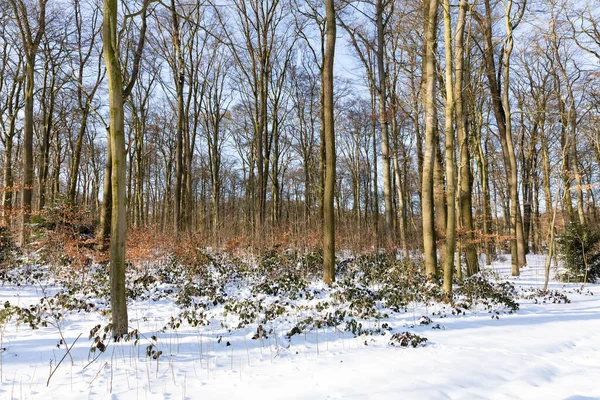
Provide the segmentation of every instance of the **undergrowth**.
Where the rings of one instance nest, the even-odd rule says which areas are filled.
[[[200,327],[211,325],[229,332],[244,329],[256,332],[252,338],[260,339],[274,331],[280,332],[289,341],[295,336],[326,329],[353,335],[391,335],[390,344],[416,347],[425,344],[427,339],[407,332],[394,332],[389,320],[394,314],[414,313],[415,309],[425,307],[429,315],[404,328],[429,325],[426,329],[445,329],[432,318],[486,311],[495,318],[518,311],[520,299],[542,303],[568,303],[568,298],[560,292],[542,292],[519,290],[511,284],[480,273],[455,284],[453,298],[446,299],[439,285],[428,280],[421,263],[413,260],[398,260],[394,254],[363,254],[339,260],[336,266],[338,279],[331,288],[321,282],[322,251],[303,252],[270,250],[261,254],[237,255],[211,252],[198,246],[185,250],[174,248],[171,253],[150,261],[149,253],[140,252],[135,264],[127,264],[126,285],[128,299],[132,302],[172,302],[176,311],[157,328],[156,336],[188,327]],[[0,325],[12,322],[25,325],[32,329],[59,326],[72,313],[99,313],[106,322],[90,329],[91,352],[104,352],[109,344],[110,320],[109,272],[106,263],[91,264],[83,268],[74,268],[61,263],[52,265],[43,264],[48,253],[42,253],[24,265],[0,270],[1,283],[17,286],[36,286],[44,292],[40,302],[25,306],[5,301],[0,312]],[[154,337],[146,338],[148,358],[158,359],[162,354]],[[139,342],[141,334],[135,329],[119,340]]]
[[[270,251],[241,258],[221,253],[212,254],[201,249],[183,255],[173,254],[165,262],[145,263],[137,267],[130,264],[127,271],[127,293],[130,301],[150,301],[171,300],[178,308],[178,313],[163,325],[162,331],[178,329],[185,324],[194,327],[216,323],[230,331],[242,328],[291,321],[293,327],[288,332],[288,337],[324,327],[330,327],[356,335],[385,333],[390,327],[382,321],[394,313],[405,313],[419,305],[431,306],[442,303],[444,298],[439,286],[428,281],[419,262],[400,261],[390,254],[363,255],[338,261],[338,280],[330,289],[320,282],[320,252],[299,253]],[[47,267],[34,263],[2,272],[2,282],[17,285],[31,285],[53,288],[52,295],[45,296],[39,303],[25,307],[5,302],[2,316],[5,321],[13,318],[19,323],[27,324],[33,329],[47,326],[49,321],[56,322],[75,312],[97,312],[110,316],[109,287],[109,275],[105,265],[93,265],[84,270],[64,267]],[[510,283],[496,283],[479,274],[456,285],[450,306],[455,314],[484,310],[497,315],[518,311],[518,292]]]

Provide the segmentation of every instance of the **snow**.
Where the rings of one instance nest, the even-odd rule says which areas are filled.
[[[0,398],[11,399],[348,399],[600,399],[600,285],[568,285],[552,280],[550,287],[566,294],[571,302],[566,304],[519,299],[520,310],[513,314],[500,314],[498,320],[486,311],[468,312],[464,315],[438,315],[441,305],[412,304],[406,312],[392,314],[384,320],[393,330],[383,335],[357,336],[326,326],[287,338],[292,323],[271,323],[264,326],[267,338],[251,339],[257,332],[256,324],[231,330],[214,322],[209,325],[193,327],[183,323],[179,328],[158,332],[178,311],[178,306],[170,299],[136,301],[130,305],[129,314],[132,328],[138,328],[142,336],[136,346],[131,342],[108,343],[106,352],[90,354],[89,329],[107,322],[101,311],[72,313],[62,320],[36,330],[12,320],[1,326]],[[531,256],[520,277],[510,278],[510,259],[488,267],[519,288],[542,288],[544,256]],[[0,285],[0,301],[23,305],[36,303],[43,296],[41,287]],[[427,345],[417,348],[404,348],[389,345],[391,334],[408,331],[427,337]],[[146,355],[146,347],[151,344],[164,353],[156,360]],[[56,369],[57,364],[66,353],[64,345],[59,343],[61,331],[71,352]],[[229,328],[237,323],[236,317],[228,315]],[[421,324],[424,314],[431,318],[431,324]],[[265,298],[266,305],[277,299]]]

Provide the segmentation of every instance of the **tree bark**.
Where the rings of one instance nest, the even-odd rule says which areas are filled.
[[[378,252],[380,243],[379,238],[379,201],[378,182],[377,151],[376,128],[376,120],[373,116],[371,119],[371,128],[373,159],[373,198],[372,196],[373,204],[373,221],[374,243],[374,249]],[[375,115],[376,103],[374,89],[371,89],[371,107],[372,115]]]
[[[385,215],[385,231],[386,245],[394,242],[393,215],[391,167],[389,136],[389,122],[387,104],[387,75],[385,67],[385,50],[384,37],[383,6],[382,0],[376,0],[375,6],[376,18],[377,42],[377,60],[378,82],[377,89],[379,100],[379,118],[382,142],[382,160],[384,191]]]
[[[173,28],[172,36],[175,55],[175,59],[173,62],[173,72],[177,95],[177,116],[176,139],[176,160],[173,217],[173,222],[176,236],[182,228],[182,215],[183,171],[184,167],[183,162],[183,152],[184,106],[184,95],[183,93],[185,78],[183,58],[181,51],[179,17],[175,8],[175,1],[171,0],[171,12]]]
[[[444,22],[444,37],[446,61],[446,69],[445,73],[446,83],[446,98],[445,117],[446,139],[445,147],[447,202],[446,241],[446,250],[444,266],[444,273],[443,290],[447,300],[451,300],[452,292],[452,284],[454,265],[454,257],[456,241],[455,181],[455,154],[454,125],[454,98],[453,75],[452,48],[452,38],[451,25],[450,4],[450,0],[444,0],[443,8]]]
[[[505,42],[503,60],[504,58],[503,79],[504,88],[503,95],[503,106],[505,114],[505,139],[510,165],[510,172],[509,185],[511,204],[511,227],[516,237],[516,243],[513,242],[512,246],[516,245],[517,269],[514,269],[515,264],[513,260],[513,275],[519,275],[518,268],[526,265],[524,236],[522,219],[518,191],[518,175],[516,158],[513,144],[511,110],[509,93],[510,89],[510,59],[513,48],[513,23],[511,18],[512,0],[508,0],[506,8],[506,14],[505,18],[507,35]]]
[[[128,317],[126,299],[125,271],[126,217],[126,159],[124,113],[124,99],[131,93],[137,77],[145,39],[147,0],[144,1],[142,13],[142,23],[138,45],[134,56],[132,76],[125,89],[122,80],[122,72],[119,48],[119,38],[117,29],[118,11],[118,0],[104,0],[103,9],[103,53],[108,79],[108,89],[110,121],[109,137],[112,160],[111,182],[112,192],[111,232],[110,245],[110,273],[112,328],[112,337],[120,337],[128,333]]]
[[[425,105],[426,121],[425,144],[423,164],[422,185],[421,191],[422,195],[422,211],[423,241],[426,273],[429,278],[437,276],[437,264],[435,230],[433,181],[435,156],[435,140],[437,125],[437,119],[435,103],[436,91],[435,68],[435,47],[437,24],[438,4],[437,0],[424,0],[425,9],[424,20],[426,45],[425,46],[424,64],[425,68],[424,74],[425,82]]]
[[[327,32],[323,71],[323,115],[326,158],[324,197],[323,244],[323,249],[324,253],[323,264],[324,273],[323,277],[325,284],[332,285],[335,280],[335,233],[334,200],[336,164],[335,143],[333,84],[333,73],[334,57],[336,38],[336,14],[333,0],[325,0]]]
[[[56,94],[56,90],[55,86],[56,80],[56,74],[55,67],[50,59],[45,62],[44,80],[44,86],[42,90],[43,116],[43,120],[42,139],[40,147],[40,153],[41,157],[38,178],[38,211],[42,210],[45,206],[46,200],[46,185],[48,176],[50,159],[50,138],[53,127],[54,119],[54,110]],[[46,83],[47,74],[51,74],[49,85]],[[53,57],[49,53],[46,57]]]
[[[459,203],[462,226],[465,230],[464,239],[464,244],[466,252],[466,272],[469,277],[479,271],[479,264],[477,256],[477,250],[475,242],[475,229],[473,221],[472,208],[472,177],[470,164],[471,160],[469,138],[469,132],[467,131],[466,118],[464,107],[464,44],[466,17],[466,13],[468,5],[467,0],[460,1],[455,39],[456,41],[454,52],[455,75],[454,92],[456,126],[460,160],[459,167],[460,180],[459,197]]]
[[[31,211],[34,174],[33,155],[33,122],[34,83],[35,51],[34,54],[28,54],[26,57],[26,86],[24,94],[24,117],[23,140],[23,153],[24,157],[23,172],[23,184],[21,201],[22,215],[22,221],[20,235],[20,242],[23,247],[27,241],[27,234],[26,225],[29,223]]]

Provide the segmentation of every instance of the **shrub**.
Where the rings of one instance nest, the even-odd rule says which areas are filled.
[[[479,305],[485,308],[490,312],[505,308],[509,313],[516,312],[519,308],[519,304],[515,301],[517,294],[515,287],[510,282],[493,283],[480,274],[477,274],[465,279],[462,284],[456,288],[455,293],[457,299],[461,301],[460,305],[468,308],[472,308]]]
[[[45,209],[39,214],[33,215],[31,221],[34,226],[33,235],[36,241],[32,243],[33,248],[37,247],[38,261],[42,264],[53,266],[68,266],[79,269],[89,266],[95,254],[94,217],[92,211],[84,208],[66,203],[59,203],[54,207]]]
[[[425,346],[428,339],[425,337],[420,336],[416,334],[407,331],[400,333],[395,333],[390,339],[389,344],[393,346],[407,347],[411,347],[416,348],[420,346]]]
[[[557,236],[558,253],[566,268],[565,272],[561,278],[567,281],[584,282],[596,282],[600,276],[600,231],[597,227],[589,225],[582,225],[577,222],[572,222],[567,225],[565,232]]]

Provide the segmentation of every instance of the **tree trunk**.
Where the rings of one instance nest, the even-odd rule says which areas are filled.
[[[50,159],[50,137],[54,122],[53,118],[55,102],[55,90],[56,74],[54,70],[54,65],[52,68],[50,82],[49,86],[46,85],[46,76],[44,76],[44,85],[42,97],[42,102],[45,102],[46,95],[49,95],[47,109],[44,103],[44,123],[42,137],[42,142],[40,148],[40,154],[41,156],[38,180],[39,189],[38,187],[38,211],[43,209],[45,207],[46,197],[46,185],[48,176]],[[49,72],[47,63],[45,67],[45,75]]]
[[[459,197],[459,203],[462,226],[465,230],[464,239],[464,244],[466,252],[466,272],[469,277],[479,271],[479,265],[474,233],[475,229],[473,221],[472,208],[472,177],[470,163],[470,156],[469,133],[466,126],[466,118],[464,108],[464,97],[463,93],[464,87],[464,44],[466,13],[468,5],[466,0],[461,0],[460,4],[455,38],[456,42],[454,51],[455,75],[454,93],[456,120],[456,126],[459,150],[459,156],[460,160],[459,167],[460,180]],[[486,220],[483,224],[487,224]]]
[[[35,51],[30,51],[26,58],[26,86],[24,94],[24,117],[23,140],[23,153],[24,157],[23,170],[23,182],[21,207],[22,209],[22,221],[20,235],[20,242],[21,246],[25,245],[28,239],[26,227],[30,219],[34,178],[33,151],[34,116],[33,112],[34,90]]]
[[[444,0],[444,35],[446,62],[446,69],[445,73],[446,81],[446,100],[445,117],[446,139],[445,148],[447,199],[446,246],[446,250],[444,266],[444,273],[443,290],[447,300],[451,300],[452,294],[452,284],[454,265],[454,257],[456,241],[455,183],[455,146],[453,121],[454,115],[454,96],[452,60],[452,38],[451,25],[450,4],[450,0]]]
[[[175,59],[173,69],[177,95],[177,116],[176,139],[176,161],[173,216],[174,229],[177,236],[182,227],[182,200],[183,186],[182,184],[184,168],[183,161],[183,147],[184,111],[184,87],[185,75],[181,50],[179,26],[179,17],[175,8],[175,1],[171,0],[171,12],[173,28],[173,43],[175,54]]]
[[[327,32],[326,45],[326,50],[323,62],[323,122],[325,142],[326,160],[324,198],[323,245],[324,257],[323,255],[324,282],[331,286],[335,280],[335,233],[334,200],[336,165],[334,120],[333,77],[334,56],[336,37],[336,16],[333,0],[325,0]]]
[[[436,251],[434,207],[434,194],[433,185],[436,139],[437,119],[435,102],[436,96],[435,63],[435,47],[437,24],[438,4],[437,0],[424,0],[425,8],[424,12],[425,38],[426,42],[424,60],[425,69],[424,73],[425,85],[425,105],[426,121],[425,144],[423,164],[422,186],[421,190],[422,196],[422,211],[423,241],[426,273],[429,278],[437,276],[437,260]]]
[[[406,237],[406,225],[405,214],[404,195],[403,191],[398,159],[398,150],[396,150],[396,155],[394,158],[394,170],[397,188],[398,204],[397,210],[399,219],[399,227],[400,239],[403,257],[407,259],[409,255],[408,245]]]
[[[118,4],[117,0],[104,0],[103,50],[108,79],[108,87],[110,118],[110,145],[112,160],[111,182],[112,186],[112,204],[110,250],[110,275],[111,297],[110,301],[112,317],[112,336],[117,338],[128,333],[128,319],[126,299],[125,276],[126,207],[126,172],[124,110],[123,88],[117,32]]]
[[[34,116],[35,60],[42,37],[45,31],[46,19],[46,4],[47,0],[38,0],[37,8],[32,6],[31,8],[35,10],[38,17],[37,24],[37,32],[31,32],[29,21],[28,8],[22,0],[11,0],[11,4],[21,36],[22,45],[25,55],[25,80],[24,103],[23,148],[23,178],[22,199],[21,204],[22,212],[20,236],[20,242],[21,246],[25,245],[28,240],[26,226],[29,223],[31,211],[34,175],[33,145],[34,125]]]
[[[494,47],[492,39],[492,12],[489,0],[485,0],[486,15],[484,21],[480,21],[484,35],[485,43],[484,56],[485,70],[492,99],[492,104],[503,154],[503,158],[506,178],[512,202],[511,206],[507,208],[506,216],[508,221],[512,237],[510,241],[511,248],[512,272],[513,276],[520,275],[519,266],[518,242],[522,237],[522,227],[516,213],[520,208],[518,204],[518,190],[516,186],[516,162],[512,145],[512,135],[510,125],[510,109],[507,113],[504,108],[508,105],[508,93],[502,94],[502,90],[496,78],[497,74],[494,58]],[[508,60],[505,60],[505,93],[508,86]],[[512,45],[512,34],[508,33],[505,45]],[[505,48],[504,57],[511,55],[509,49]],[[508,27],[509,13],[510,9],[507,9],[507,25]],[[517,234],[518,228],[521,228],[521,235]]]
[[[4,167],[3,180],[4,186],[2,203],[3,207],[3,215],[4,223],[8,226],[10,226],[12,209],[13,182],[12,163],[13,141],[13,137],[10,132],[14,130],[14,118],[11,117],[11,121],[9,123],[9,134],[6,136],[4,144],[5,147],[4,152]]]
[[[511,244],[512,247],[516,245],[517,267],[515,271],[515,263],[513,260],[513,275],[519,275],[518,268],[526,265],[524,236],[519,197],[518,192],[518,175],[516,158],[513,145],[511,112],[509,92],[510,88],[510,58],[513,47],[513,26],[511,16],[512,0],[508,0],[505,19],[506,23],[507,36],[505,42],[503,60],[504,60],[503,77],[504,88],[503,97],[503,106],[505,114],[505,128],[506,144],[510,166],[510,172],[509,185],[511,204],[511,227],[516,237],[516,243]]]
[[[383,11],[383,4],[382,0],[376,0],[376,18],[377,40],[377,55],[378,83],[377,89],[379,100],[379,119],[381,132],[382,146],[382,160],[384,191],[385,215],[385,231],[386,245],[392,244],[394,240],[393,217],[391,166],[389,144],[389,123],[387,107],[387,89],[386,84],[387,76],[385,66],[385,57]]]
[[[379,251],[379,201],[378,182],[377,151],[376,128],[376,121],[373,116],[371,119],[371,128],[373,159],[373,220],[374,242],[375,250]],[[376,103],[374,90],[371,90],[371,103],[372,115],[375,115],[376,110],[375,103]]]
[[[444,175],[444,166],[442,152],[440,146],[439,130],[436,127],[435,134],[435,143],[434,147],[435,153],[433,185],[434,183],[434,202],[435,214],[436,236],[438,247],[438,254],[440,267],[445,264],[446,248],[447,205],[446,191]]]
[[[78,131],[76,143],[75,151],[73,155],[71,167],[71,173],[68,190],[67,197],[69,202],[73,204],[75,203],[77,184],[79,176],[79,172],[81,161],[81,154],[85,135],[85,131],[87,127],[87,112],[84,112],[82,115],[81,125]]]
[[[579,168],[576,148],[575,133],[573,133],[573,139],[574,144],[572,148],[574,157],[573,158],[573,171],[575,179],[576,184],[577,200],[577,209],[579,222],[581,225],[585,225],[586,221],[584,209],[583,184]]]

